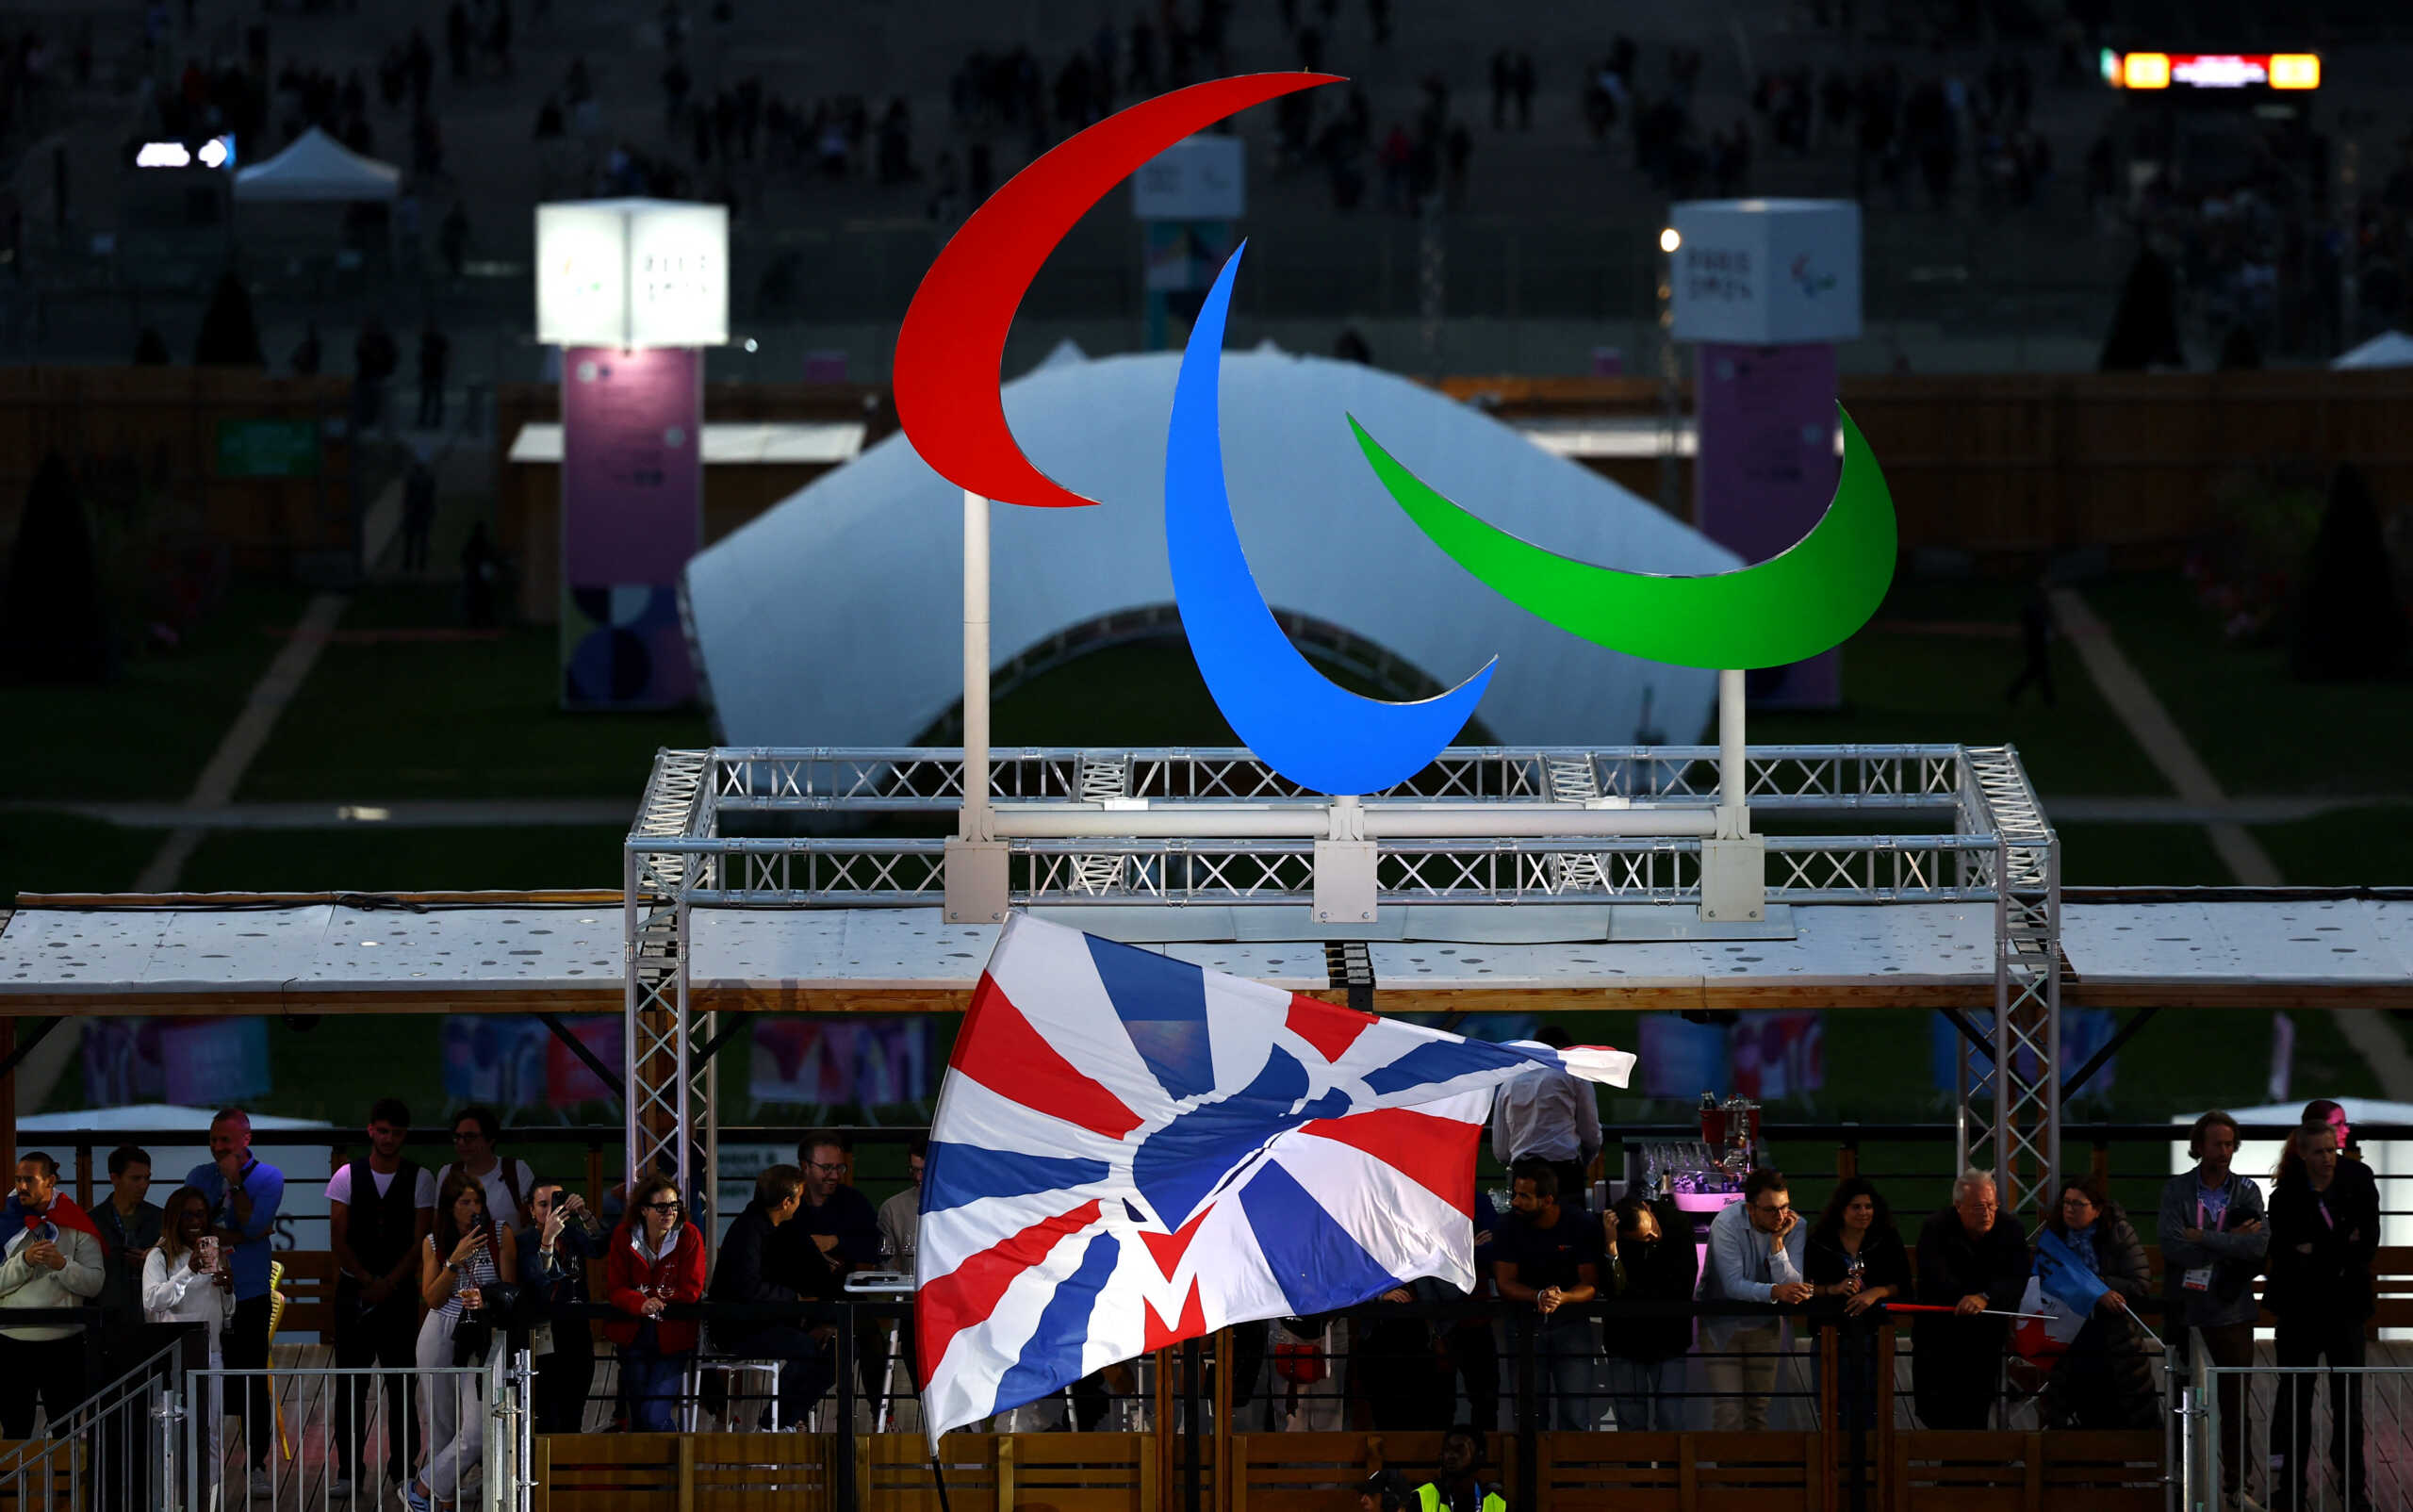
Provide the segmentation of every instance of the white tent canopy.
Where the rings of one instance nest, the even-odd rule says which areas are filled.
[[[2372,338],[2333,359],[2332,369],[2392,369],[2413,367],[2413,336],[2391,330]]]
[[[280,153],[267,160],[237,171],[234,197],[243,203],[332,203],[394,200],[400,191],[401,170],[353,153],[315,125]]]
[[[1715,674],[1626,657],[1559,632],[1476,582],[1424,538],[1385,494],[1350,436],[1352,414],[1428,482],[1513,534],[1584,559],[1639,571],[1700,575],[1739,566],[1733,554],[1609,480],[1544,451],[1480,411],[1370,366],[1263,352],[1226,352],[1222,360],[1221,436],[1239,532],[1258,583],[1272,605],[1340,627],[1446,685],[1502,657],[1477,717],[1507,743],[1625,745],[1648,723],[1684,742],[1706,730],[1715,697]],[[908,742],[953,705],[961,692],[961,493],[930,471],[901,434],[889,436],[691,560],[685,578],[696,639],[729,744],[884,747]],[[1104,505],[1094,509],[995,509],[993,527],[993,648],[1000,664],[1066,630],[1172,601],[1162,505],[1167,417],[1180,354],[1171,353],[1047,363],[1004,386],[1004,410],[1035,464]]]

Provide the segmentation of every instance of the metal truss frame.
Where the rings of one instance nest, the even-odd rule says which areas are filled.
[[[624,858],[628,1170],[681,1173],[705,1208],[717,1175],[713,1017],[690,1011],[690,910],[698,906],[873,907],[938,904],[944,893],[944,837],[744,837],[720,833],[723,815],[954,814],[963,805],[963,753],[956,748],[689,749],[659,752]],[[1948,815],[1942,831],[1765,837],[1768,900],[1791,903],[1992,902],[1994,914],[1996,994],[1987,1066],[1960,1093],[1962,1164],[1994,1171],[2008,1207],[2054,1177],[2060,1163],[2060,859],[2057,840],[2012,748],[1911,746],[1749,748],[1743,780],[1748,808],[1765,816]],[[1364,800],[1369,813],[1432,802],[1496,804],[1525,834],[1383,840],[1376,862],[1376,892],[1382,903],[1699,902],[1703,842],[1662,835],[1532,836],[1533,814],[1698,811],[1721,799],[1716,746],[1580,748],[1452,748],[1408,783]],[[1314,892],[1314,839],[1233,835],[1011,839],[1010,893],[1017,903],[1306,904]],[[1022,803],[1115,805],[1178,816],[1186,805],[1263,804],[1271,813],[1322,804],[1242,749],[1044,748],[993,750],[987,790],[1001,814]]]
[[[2004,1211],[2017,1210],[2060,1175],[2060,1117],[2064,1078],[2060,1054],[2060,861],[2058,841],[2011,748],[1971,748],[1965,770],[1971,802],[1981,806],[1996,841],[1995,932],[1995,997],[1990,1062],[1962,1093],[1960,1113],[1962,1166],[1993,1171]],[[1984,1123],[1977,1118],[1980,1100],[1986,1103]]]

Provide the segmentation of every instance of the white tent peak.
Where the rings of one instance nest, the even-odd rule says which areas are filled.
[[[2413,336],[2391,330],[2374,337],[2335,358],[2331,364],[2332,369],[2390,369],[2413,367]]]
[[[1059,339],[1040,362],[1034,370],[1042,370],[1089,361],[1089,354],[1071,337]]]
[[[1234,517],[1256,584],[1270,605],[1370,644],[1445,687],[1501,657],[1477,717],[1509,744],[1624,746],[1648,723],[1684,742],[1705,730],[1715,698],[1715,674],[1629,658],[1565,633],[1484,587],[1430,542],[1384,491],[1349,430],[1352,415],[1420,476],[1502,529],[1553,551],[1634,571],[1685,576],[1728,571],[1740,560],[1654,505],[1448,396],[1382,370],[1311,354],[1231,351],[1219,358],[1220,435]],[[961,491],[931,471],[898,432],[693,557],[684,577],[693,634],[728,744],[885,747],[908,743],[956,704],[963,685],[960,617],[931,608],[960,601]],[[1074,633],[1173,604],[1162,515],[1167,426],[1181,353],[1114,354],[1037,370],[1004,386],[1003,406],[1017,442],[1039,468],[1102,507],[1060,510],[1000,506],[992,513],[992,648],[1000,665]]]
[[[400,193],[401,172],[397,167],[354,154],[315,124],[281,152],[267,160],[238,171],[234,191],[236,200],[250,202],[326,203],[370,200],[390,201]]]

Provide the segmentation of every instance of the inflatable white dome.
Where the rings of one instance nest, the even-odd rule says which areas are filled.
[[[1702,737],[1715,703],[1714,673],[1639,661],[1568,635],[1497,596],[1427,541],[1383,491],[1350,436],[1348,414],[1432,485],[1503,529],[1561,552],[1633,570],[1690,576],[1740,567],[1735,555],[1602,477],[1543,450],[1487,416],[1409,381],[1362,365],[1264,351],[1225,353],[1221,363],[1223,450],[1238,531],[1267,602],[1367,640],[1450,687],[1497,654],[1502,662],[1476,716],[1508,745],[1629,745],[1648,722],[1678,743]],[[740,746],[901,746],[949,711],[960,697],[961,497],[895,434],[695,557],[684,577],[695,641],[726,741]],[[1103,506],[1081,510],[997,506],[993,510],[992,650],[1000,666],[1035,643],[1108,616],[1173,602],[1162,520],[1162,468],[1178,353],[1052,361],[1004,386],[1004,410],[1024,451],[1047,474]]]

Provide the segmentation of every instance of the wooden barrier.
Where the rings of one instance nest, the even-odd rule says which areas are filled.
[[[1754,1512],[1833,1512],[1844,1504],[1818,1433],[1599,1433],[1542,1434],[1534,1504],[1555,1512],[1700,1512],[1748,1505]],[[563,1435],[536,1440],[536,1512],[832,1512],[833,1437],[793,1434]],[[2158,1512],[2162,1501],[2162,1437],[2156,1433],[1908,1432],[1894,1435],[1883,1496],[1870,1504],[1885,1512]],[[949,1435],[943,1442],[947,1512],[1172,1512],[1157,1490],[1157,1441],[1152,1434]],[[1231,1435],[1231,1501],[1221,1504],[1207,1487],[1200,1506],[1218,1512],[1329,1512],[1354,1504],[1354,1488],[1377,1469],[1399,1469],[1413,1486],[1430,1477],[1439,1434],[1310,1433]],[[865,1512],[942,1512],[925,1440],[917,1434],[858,1436],[858,1505]],[[1492,1435],[1494,1475],[1512,1507],[1527,1504],[1517,1483],[1514,1436]]]
[[[2163,1505],[2162,1435],[2153,1432],[1948,1432],[1921,1430],[1896,1435],[1891,1474],[1891,1512],[2157,1512]]]
[[[351,408],[351,381],[340,377],[275,378],[257,371],[165,367],[0,367],[0,554],[11,547],[28,483],[46,456],[56,451],[78,469],[88,511],[107,505],[114,521],[147,534],[165,546],[199,540],[225,550],[237,570],[287,571],[303,557],[347,557],[355,550],[352,445],[344,431]],[[221,468],[221,425],[247,421],[304,421],[319,430],[315,470],[289,476],[227,476]]]
[[[1987,556],[2022,557],[2092,545],[2128,561],[2166,558],[2213,527],[2223,490],[2256,472],[2275,469],[2318,486],[2339,462],[2361,466],[2384,509],[2413,499],[2413,428],[2401,423],[2413,392],[2413,373],[2308,369],[2191,374],[1846,375],[1840,399],[1868,438],[1892,487],[1903,547],[1945,547]],[[1443,392],[1482,405],[1501,419],[1655,419],[1660,400],[1651,380],[1463,375],[1442,380]],[[1578,458],[1645,498],[1657,496],[1659,458]],[[1691,515],[1690,467],[1684,463],[1682,513]]]
[[[1438,1432],[1369,1434],[1350,1432],[1239,1434],[1231,1437],[1232,1499],[1227,1512],[1321,1512],[1354,1506],[1354,1490],[1377,1470],[1398,1470],[1416,1484],[1429,1477],[1439,1454],[1441,1436]],[[1486,1477],[1499,1477],[1510,1504],[1518,1505],[1515,1436],[1494,1433],[1488,1438]]]
[[[49,1508],[75,1508],[79,1487],[89,1499],[91,1487],[83,1481],[88,1470],[86,1444],[78,1440],[67,1454],[52,1453],[37,1471],[34,1457],[55,1447],[49,1439],[0,1440],[0,1512],[49,1512]]]

